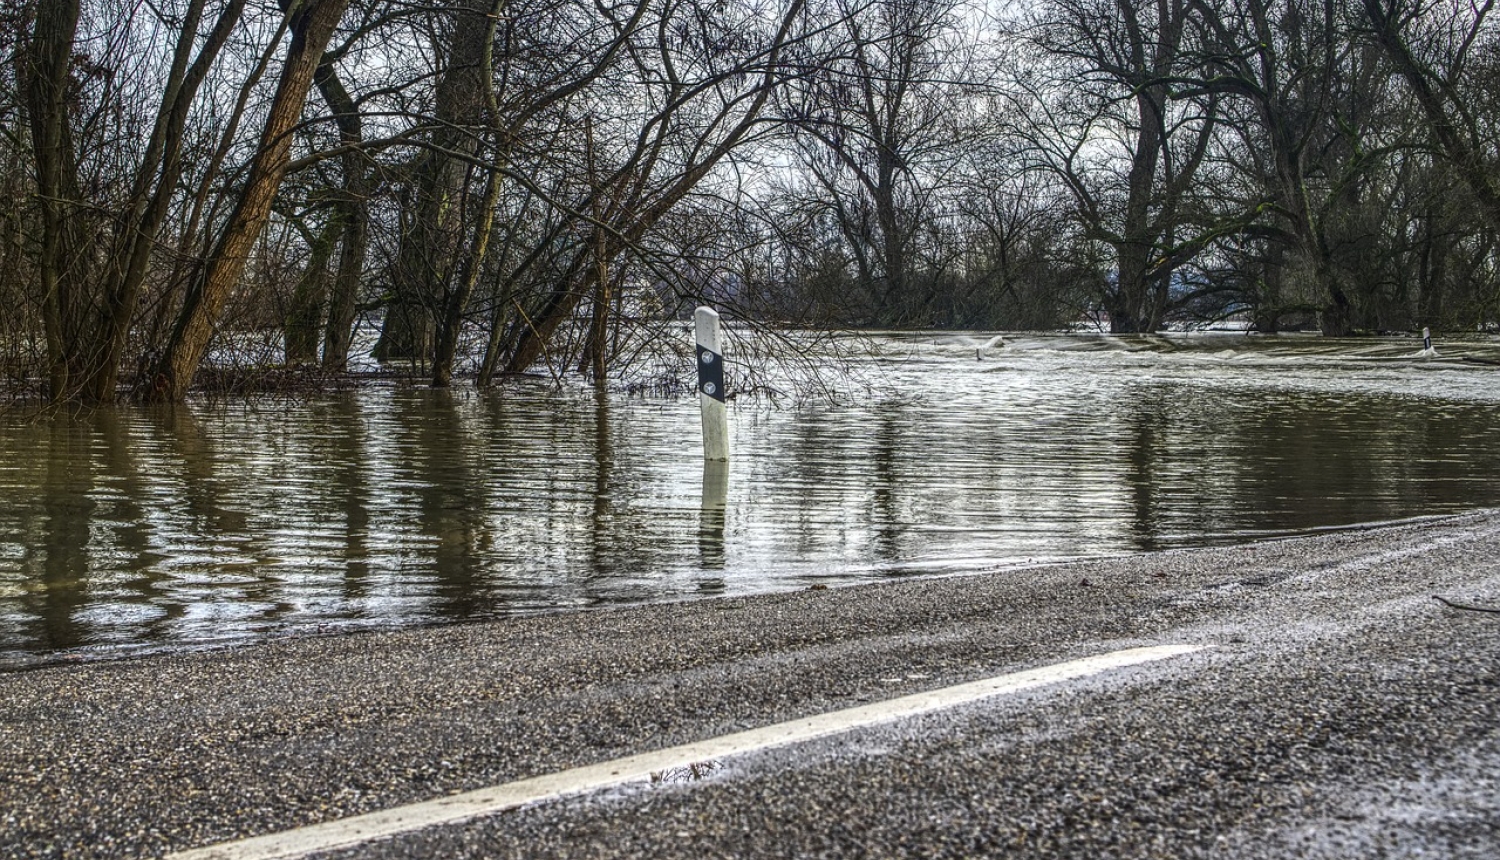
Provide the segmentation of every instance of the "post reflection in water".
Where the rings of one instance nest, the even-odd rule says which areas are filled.
[[[700,517],[698,536],[701,567],[706,570],[723,570],[726,561],[725,544],[726,510],[729,479],[729,462],[717,460],[704,460],[702,465]],[[722,579],[715,578],[700,584],[700,591],[722,590],[724,586]]]
[[[736,469],[701,460],[696,402],[524,385],[490,393],[377,387],[296,404],[233,403],[162,409],[126,407],[85,415],[0,419],[0,661],[89,648],[153,648],[339,628],[492,617],[511,612],[734,593],[1244,540],[1311,529],[1500,505],[1500,379],[1489,366],[1410,359],[1411,343],[1379,340],[1008,338],[1005,353],[977,364],[964,340],[929,334],[874,338],[858,371],[879,396],[840,406],[743,404],[732,412]],[[1473,344],[1483,358],[1500,358],[1500,344]]]
[[[607,568],[610,562],[606,547],[601,544],[601,536],[609,534],[611,527],[612,505],[613,497],[611,483],[613,460],[614,455],[610,427],[610,409],[607,393],[596,390],[596,399],[593,415],[593,456],[595,475],[591,519],[592,527],[589,532],[593,569],[600,570]]]

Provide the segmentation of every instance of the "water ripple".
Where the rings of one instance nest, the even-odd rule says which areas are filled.
[[[705,497],[695,402],[528,388],[473,394],[382,388],[274,408],[237,404],[169,410],[123,408],[86,417],[0,424],[0,657],[185,646],[307,631],[491,617],[503,614],[1014,566],[1028,562],[1236,541],[1356,523],[1500,505],[1500,379],[1494,340],[1449,343],[1428,356],[1407,337],[1353,341],[1232,336],[1115,338],[931,333],[870,336],[842,344],[850,373],[871,395],[838,405],[775,406],[739,401],[731,412],[735,452],[723,505]]]

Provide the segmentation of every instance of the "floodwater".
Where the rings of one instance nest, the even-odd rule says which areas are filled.
[[[1028,563],[1238,541],[1500,505],[1500,340],[1440,343],[1435,356],[1409,338],[1358,340],[1220,335],[1137,338],[923,333],[845,342],[841,405],[740,398],[730,408],[734,457],[725,475],[704,470],[695,397],[607,396],[540,383],[483,392],[385,385],[298,403],[251,401],[167,409],[121,408],[81,417],[0,417],[0,665],[215,644],[338,629],[488,618],[510,613],[719,595],[1021,566]]]

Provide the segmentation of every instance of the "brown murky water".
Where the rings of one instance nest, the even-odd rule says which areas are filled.
[[[1210,336],[1124,340],[1078,336],[1028,337],[927,334],[877,337],[856,347],[853,405],[794,407],[741,399],[730,408],[735,452],[721,506],[699,455],[696,401],[532,387],[484,393],[384,387],[298,404],[241,403],[158,410],[132,408],[35,421],[0,415],[0,663],[22,665],[38,656],[182,647],[349,627],[481,618],[516,612],[801,587],[891,577],[1008,567],[1038,561],[1225,542],[1500,505],[1500,366],[1500,343],[1490,339],[1443,345],[1426,357],[1414,341]]]

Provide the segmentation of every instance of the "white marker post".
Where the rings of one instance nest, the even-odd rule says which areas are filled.
[[[702,421],[704,456],[706,461],[729,461],[729,451],[723,361],[720,334],[720,314],[708,307],[698,307],[695,312],[695,350]]]
[[[1429,327],[1424,327],[1422,331],[1423,345],[1424,351],[1432,351],[1432,342]]]

